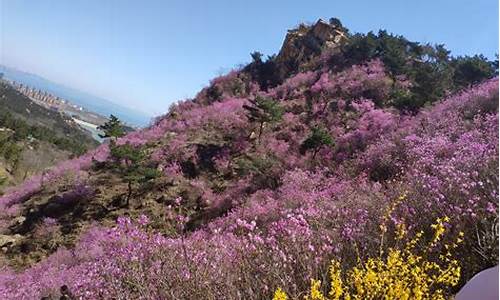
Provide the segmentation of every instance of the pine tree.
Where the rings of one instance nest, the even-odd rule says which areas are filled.
[[[312,159],[314,159],[319,151],[323,146],[332,146],[334,143],[333,139],[329,133],[324,129],[320,127],[316,127],[312,129],[312,132],[308,138],[302,142],[300,149],[301,153],[304,154],[309,150],[313,150],[313,154]]]
[[[111,138],[113,142],[114,139],[124,136],[125,132],[123,128],[123,126],[120,120],[115,116],[111,114],[110,117],[109,121],[108,121],[104,124],[98,127],[98,129],[103,131],[104,133],[105,134],[100,134],[98,135],[102,138]]]
[[[128,192],[127,190],[126,206],[128,207],[133,190],[133,186],[137,184],[144,184],[159,176],[157,169],[147,165],[146,156],[143,147],[137,147],[127,143],[128,144],[120,145],[112,144],[110,147],[111,160],[112,164],[111,166],[113,171],[118,174],[127,185]]]
[[[482,55],[476,55],[471,57],[470,56],[460,57],[457,58],[453,61],[455,69],[453,76],[455,83],[461,86],[465,87],[472,84],[476,84],[486,79],[494,77],[496,72],[496,67],[494,62],[490,61]]]
[[[261,136],[263,131],[263,127],[265,123],[274,123],[280,121],[282,118],[284,111],[283,107],[279,103],[279,102],[270,98],[263,97],[258,95],[256,98],[250,101],[252,105],[245,105],[243,106],[248,112],[247,116],[251,122],[258,122],[259,126],[258,142],[260,143]]]

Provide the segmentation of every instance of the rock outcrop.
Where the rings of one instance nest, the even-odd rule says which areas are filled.
[[[337,48],[346,38],[346,31],[337,19],[331,19],[329,23],[319,19],[313,26],[307,26],[302,24],[296,29],[289,30],[279,53],[276,58],[276,62],[284,73],[292,73],[308,62],[313,58],[319,56],[323,50]]]

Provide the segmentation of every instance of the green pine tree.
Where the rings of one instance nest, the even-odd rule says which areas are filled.
[[[260,143],[261,136],[263,131],[263,127],[265,123],[273,123],[277,122],[281,120],[284,113],[284,109],[279,103],[279,102],[270,98],[263,97],[258,95],[256,98],[250,101],[252,105],[245,105],[243,106],[248,112],[247,116],[251,122],[258,122],[259,126],[258,142]]]
[[[302,142],[300,149],[301,153],[304,154],[311,149],[313,152],[312,160],[314,159],[319,151],[323,146],[332,146],[334,143],[333,139],[329,133],[324,129],[320,127],[314,127],[310,135],[307,139]]]
[[[126,205],[128,208],[132,195],[134,186],[147,183],[159,176],[157,169],[148,165],[147,162],[147,157],[143,147],[132,146],[131,144],[117,145],[113,143],[110,147],[111,163],[112,170],[121,177],[124,182],[127,183],[127,192]]]
[[[119,119],[115,116],[111,114],[110,117],[109,121],[108,121],[104,124],[98,127],[98,129],[103,131],[104,133],[105,134],[100,134],[98,135],[102,138],[110,138],[114,140],[120,137],[124,136],[125,132],[123,126],[123,125]]]

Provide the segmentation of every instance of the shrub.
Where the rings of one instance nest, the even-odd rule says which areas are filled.
[[[459,283],[461,267],[458,261],[453,259],[451,251],[457,247],[462,241],[463,233],[460,233],[454,244],[443,244],[443,250],[433,258],[433,253],[440,243],[445,230],[445,222],[450,220],[446,216],[432,225],[434,231],[432,237],[427,241],[426,248],[419,252],[416,247],[424,241],[424,235],[422,231],[400,248],[388,248],[387,252],[381,250],[379,257],[369,258],[365,261],[358,260],[357,265],[343,272],[340,261],[332,260],[329,269],[329,290],[328,294],[322,292],[327,286],[321,287],[321,281],[312,279],[309,292],[305,299],[311,300],[368,299],[446,299],[454,288]],[[404,226],[400,225],[395,233],[397,240],[403,240],[405,233]],[[287,299],[286,294],[279,288],[275,291],[274,299]]]

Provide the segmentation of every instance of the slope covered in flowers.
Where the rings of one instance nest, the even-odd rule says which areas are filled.
[[[372,58],[338,69],[329,67],[326,54],[318,59],[316,67],[292,74],[278,85],[264,89],[246,71],[237,70],[215,80],[194,99],[178,103],[147,129],[129,134],[116,142],[140,147],[149,155],[146,163],[162,173],[149,185],[136,188],[129,207],[122,207],[116,200],[125,194],[125,187],[108,168],[109,148],[105,145],[77,159],[66,162],[0,198],[0,225],[4,236],[21,235],[20,240],[4,247],[5,260],[0,275],[0,296],[5,299],[33,299],[69,294],[86,299],[270,299],[278,288],[292,299],[304,297],[310,291],[310,279],[327,277],[331,260],[340,261],[346,270],[393,247],[394,239],[379,240],[381,233],[402,230],[412,235],[428,228],[440,217],[442,226],[455,236],[463,234],[463,242],[454,250],[461,267],[462,283],[478,271],[497,263],[497,233],[491,228],[498,218],[498,79],[494,78],[446,96],[441,100],[411,113],[394,105],[395,95],[408,94],[416,84],[410,77],[393,74],[380,58]],[[264,119],[251,114],[256,96],[269,100],[280,108],[276,118]],[[454,238],[443,239],[427,250],[425,260],[433,261]],[[16,263],[18,257],[30,257],[32,261]],[[456,291],[448,289],[441,292],[447,295]]]

